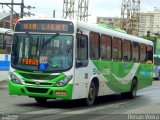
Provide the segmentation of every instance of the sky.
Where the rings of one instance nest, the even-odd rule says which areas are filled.
[[[97,16],[102,17],[121,17],[121,8],[122,0],[89,0],[89,14],[88,21],[94,23],[96,22],[96,18]],[[24,0],[24,2],[25,6],[29,6],[27,5],[33,6],[36,8],[29,11],[34,14],[38,17],[48,17],[48,18],[53,16],[53,10],[57,11],[56,12],[56,18],[62,18],[63,4],[63,0]],[[140,9],[141,12],[153,11],[154,9],[154,7],[160,8],[160,0],[141,0],[141,4]],[[10,10],[10,8],[4,5],[0,5],[0,12],[4,12],[2,11],[9,12]],[[14,6],[14,10],[18,13],[20,13],[20,6]],[[75,15],[76,13],[78,4],[78,0],[75,0]],[[0,3],[6,2],[4,3],[9,3],[12,1],[10,0],[0,0]],[[21,3],[21,0],[14,0],[14,3]],[[23,10],[26,12],[29,10],[25,9]]]

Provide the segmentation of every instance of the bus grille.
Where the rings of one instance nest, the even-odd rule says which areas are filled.
[[[48,89],[46,88],[32,88],[28,87],[26,88],[28,92],[37,93],[47,93]]]
[[[42,80],[51,80],[59,76],[57,75],[49,75],[35,74],[31,74],[19,73],[21,76],[27,79],[31,79]]]
[[[40,82],[40,85],[51,86],[54,84],[52,83]],[[35,85],[35,82],[25,81],[24,80],[25,83]]]

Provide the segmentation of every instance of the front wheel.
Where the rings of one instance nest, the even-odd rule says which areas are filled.
[[[43,104],[47,102],[47,99],[45,98],[38,97],[34,98],[37,103],[43,103]]]
[[[94,83],[92,82],[91,82],[88,94],[88,97],[86,99],[86,104],[89,106],[93,105],[95,101],[96,95],[96,88]]]

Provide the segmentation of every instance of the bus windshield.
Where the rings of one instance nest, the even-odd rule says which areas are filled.
[[[14,34],[12,50],[11,57],[11,63],[12,67],[17,69],[29,71],[44,71],[49,72],[64,71],[72,67],[73,59],[73,36],[71,35],[50,34],[37,34],[27,33],[23,34],[17,33],[15,34]]]

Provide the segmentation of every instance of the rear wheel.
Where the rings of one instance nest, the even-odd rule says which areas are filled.
[[[136,79],[133,79],[132,82],[131,88],[129,92],[122,93],[121,95],[123,98],[127,98],[132,99],[136,97],[137,91],[137,86],[138,84]]]
[[[47,99],[45,98],[39,97],[35,97],[37,98],[34,98],[37,103],[46,103],[47,101]]]
[[[128,97],[132,99],[136,97],[137,91],[137,80],[135,79],[133,79],[131,89],[129,93],[128,91]]]
[[[88,94],[88,97],[86,99],[86,104],[89,106],[94,104],[96,96],[96,88],[94,82],[91,82]]]

